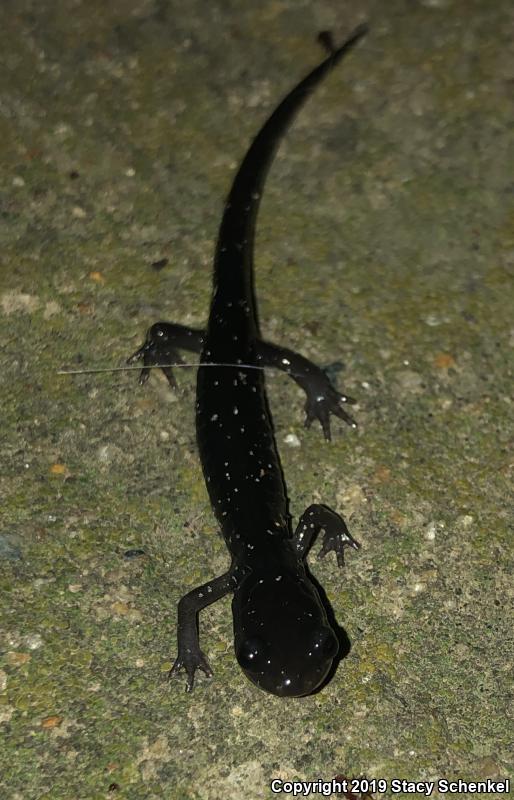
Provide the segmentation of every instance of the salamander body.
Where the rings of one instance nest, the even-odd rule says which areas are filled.
[[[352,400],[334,389],[324,372],[299,354],[261,340],[253,286],[253,256],[255,223],[265,178],[282,135],[309,94],[366,32],[366,26],[360,26],[341,47],[335,50],[285,97],[255,137],[236,175],[223,212],[214,259],[212,303],[205,332],[166,322],[155,323],[149,330],[144,344],[128,361],[144,360],[140,381],[145,383],[151,366],[179,361],[178,350],[185,348],[201,353],[196,399],[196,433],[201,462],[210,500],[232,559],[229,571],[184,595],[178,606],[178,655],[171,672],[186,671],[188,691],[192,689],[196,670],[212,673],[199,644],[197,612],[229,592],[233,592],[234,643],[237,660],[250,681],[275,695],[302,696],[317,690],[326,679],[340,648],[337,633],[329,622],[323,602],[305,567],[305,558],[314,537],[324,529],[322,555],[334,550],[340,567],[344,562],[344,545],[357,546],[341,517],[324,505],[311,505],[303,514],[293,534],[287,504],[287,497],[266,396],[263,366],[285,370],[306,392],[306,426],[318,418],[326,438],[330,440],[330,413],[356,426],[341,404]],[[162,367],[171,385],[176,385],[171,367]]]

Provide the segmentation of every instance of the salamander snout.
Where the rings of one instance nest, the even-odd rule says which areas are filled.
[[[310,631],[285,629],[275,638],[273,630],[270,635],[262,637],[254,636],[243,640],[236,651],[238,662],[249,679],[263,689],[277,696],[299,697],[311,694],[323,683],[338,652],[339,642],[333,630],[326,624]]]
[[[261,687],[279,696],[301,697],[312,693],[319,688],[327,676],[339,648],[339,643],[332,629],[328,627],[322,627],[317,630],[312,637],[303,658],[299,659],[297,665],[284,666],[280,671],[280,676],[278,682],[275,674],[272,688],[268,684],[264,675],[258,683]]]
[[[279,569],[250,573],[234,593],[233,603],[236,658],[247,677],[261,688],[275,695],[297,697],[310,694],[320,687],[329,673],[339,649],[339,641],[330,624],[316,589],[303,572]]]

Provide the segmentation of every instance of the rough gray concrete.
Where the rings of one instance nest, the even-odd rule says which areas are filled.
[[[98,798],[201,800],[270,798],[270,778],[305,780],[360,775],[385,779],[512,778],[512,544],[508,534],[513,290],[513,8],[510,0],[356,0],[188,2],[153,0],[2,2],[0,28],[1,287],[0,300],[2,400],[1,537],[2,624],[0,785],[7,800]],[[200,678],[193,697],[163,680],[175,652],[175,603],[186,590],[226,568],[227,554],[215,527],[202,481],[194,441],[194,370],[180,372],[180,394],[174,397],[158,374],[141,390],[133,373],[58,377],[59,366],[117,366],[139,345],[148,325],[159,318],[202,325],[209,300],[211,259],[223,198],[245,148],[274,103],[321,57],[316,32],[330,28],[338,40],[365,18],[373,31],[305,107],[282,147],[269,179],[259,223],[256,282],[263,332],[324,364],[340,361],[339,385],[358,398],[358,433],[335,423],[333,444],[302,428],[302,397],[283,375],[268,379],[272,410],[294,517],[316,498],[344,512],[363,549],[350,555],[343,574],[330,559],[310,561],[354,647],[328,686],[315,697],[292,701],[264,695],[246,681],[233,656],[229,599],[202,615],[202,641],[216,673],[211,681]],[[146,557],[126,560],[127,548],[145,548]]]

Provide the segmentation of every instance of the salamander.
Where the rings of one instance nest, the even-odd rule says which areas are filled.
[[[161,367],[172,388],[176,386],[171,364],[180,363],[179,349],[201,353],[196,392],[196,437],[206,485],[212,507],[231,556],[229,571],[190,591],[178,602],[178,654],[170,674],[186,673],[186,691],[192,691],[197,669],[209,676],[213,674],[199,643],[198,612],[231,591],[235,655],[244,673],[255,685],[275,695],[301,697],[322,687],[339,652],[339,639],[304,561],[317,533],[324,532],[321,556],[334,551],[339,567],[344,565],[344,546],[358,547],[342,517],[323,504],[311,504],[302,515],[293,534],[288,503],[267,400],[263,367],[275,367],[289,374],[306,393],[306,427],[317,419],[329,441],[331,413],[353,427],[357,424],[342,406],[353,400],[335,389],[325,373],[300,354],[261,340],[253,282],[254,227],[266,176],[281,138],[305,100],[325,76],[347,54],[368,30],[363,24],[289,92],[265,122],[247,152],[237,172],[224,207],[214,256],[212,301],[205,331],[167,322],[156,323],[148,330],[144,344],[130,357],[129,362],[143,361],[139,382],[145,383],[153,366]]]

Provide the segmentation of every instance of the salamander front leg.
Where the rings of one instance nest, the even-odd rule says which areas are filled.
[[[343,404],[352,404],[356,401],[347,395],[336,390],[323,370],[315,364],[299,354],[286,348],[279,347],[268,342],[258,341],[257,346],[257,357],[265,366],[277,368],[289,374],[306,393],[305,417],[305,426],[309,428],[315,418],[320,422],[326,440],[331,440],[330,415],[334,414],[353,428],[357,428],[357,422],[343,409]]]
[[[224,596],[235,588],[235,583],[233,573],[229,571],[215,579],[196,588],[181,598],[178,605],[178,626],[177,631],[178,655],[169,674],[170,678],[177,674],[183,668],[187,674],[186,691],[190,692],[193,688],[195,674],[198,669],[202,670],[208,677],[212,676],[212,671],[206,658],[200,647],[198,628],[198,614],[201,610]]]
[[[305,557],[320,530],[324,530],[323,544],[320,553],[320,557],[324,557],[329,552],[333,550],[336,554],[338,567],[344,567],[344,548],[349,546],[357,550],[360,546],[351,535],[344,520],[338,514],[328,507],[320,504],[313,504],[307,508],[301,517],[293,538],[297,550],[301,557]]]

